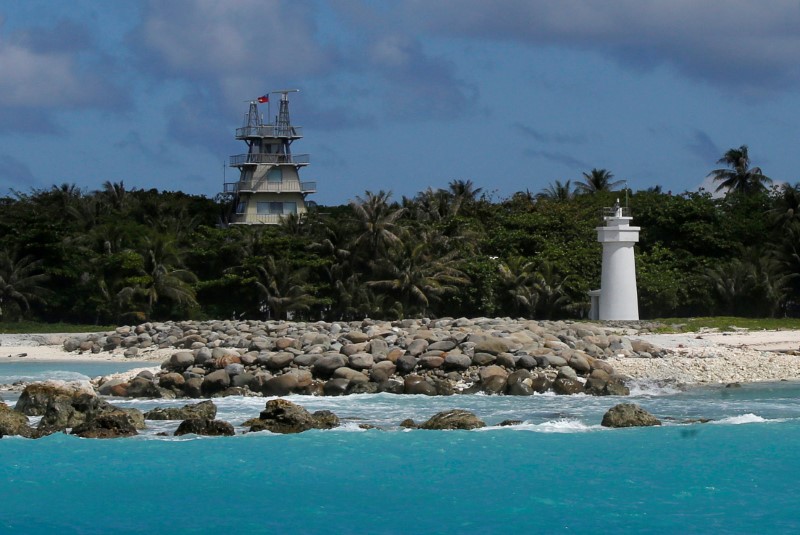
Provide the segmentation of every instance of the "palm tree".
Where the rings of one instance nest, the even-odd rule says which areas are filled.
[[[355,215],[360,234],[356,237],[355,244],[363,246],[373,258],[381,253],[385,253],[389,246],[400,242],[400,236],[402,229],[398,222],[405,210],[388,204],[392,193],[381,190],[376,194],[366,190],[365,199],[357,196],[355,201],[351,201],[350,205]]]
[[[713,170],[708,176],[713,178],[713,182],[719,182],[716,192],[724,190],[729,193],[734,192],[749,194],[765,191],[768,185],[772,183],[771,179],[763,174],[760,167],[750,167],[751,162],[747,146],[743,145],[736,149],[729,149],[717,163],[727,165],[727,168]]]
[[[153,237],[145,237],[143,254],[144,266],[142,270],[142,276],[137,279],[137,292],[145,297],[147,302],[147,316],[151,315],[155,306],[161,298],[166,298],[178,305],[192,307],[198,306],[196,295],[192,283],[196,283],[197,279],[194,273],[182,267],[182,255],[172,238],[157,235]]]
[[[573,198],[574,192],[571,185],[571,180],[567,180],[564,184],[557,180],[553,183],[536,195],[536,198],[542,200],[549,200],[562,202],[563,201],[568,201]]]
[[[500,297],[509,313],[533,318],[539,297],[535,286],[535,263],[521,256],[512,256],[505,261],[498,263],[499,282],[501,287]]]
[[[568,297],[565,292],[564,285],[567,281],[568,277],[562,278],[557,272],[550,262],[543,261],[538,267],[534,276],[534,287],[538,297],[536,306],[537,316],[546,319],[550,319],[566,308],[568,303]]]
[[[263,265],[258,266],[258,279],[255,284],[260,293],[264,298],[268,314],[273,314],[278,319],[285,319],[289,311],[306,311],[318,301],[306,291],[304,286],[307,273],[307,269],[295,269],[286,258],[276,261],[273,256],[268,256]]]
[[[432,303],[448,293],[455,292],[457,284],[466,284],[470,281],[457,266],[457,251],[446,252],[435,245],[438,241],[436,237],[424,235],[417,241],[408,240],[392,250],[392,255],[380,263],[379,271],[384,277],[367,283],[369,287],[388,291],[398,299],[402,306],[402,313],[408,315],[416,312],[427,316]]]
[[[786,229],[791,226],[796,226],[800,225],[800,182],[793,185],[785,183],[780,186],[780,193],[774,202],[774,207],[767,212],[774,225],[781,228]]]
[[[429,187],[424,191],[419,193],[412,199],[404,198],[404,209],[413,211],[418,221],[435,222],[443,220],[457,212],[454,195],[447,191],[442,189],[433,190]]]
[[[476,188],[472,180],[462,180],[454,180],[449,183],[449,188],[450,192],[453,196],[453,201],[452,214],[457,215],[462,206],[473,204],[476,201],[477,197],[483,190],[482,188]]]
[[[107,212],[116,213],[123,213],[127,211],[131,202],[135,199],[126,188],[123,181],[118,182],[106,181],[102,184],[102,189],[96,194],[101,201],[103,207]]]
[[[587,194],[596,193],[602,191],[612,191],[625,183],[621,180],[617,181],[612,181],[614,175],[605,169],[600,169],[594,168],[588,173],[582,173],[584,182],[576,184],[575,189],[576,193]]]
[[[42,260],[35,260],[31,254],[19,259],[6,248],[0,252],[0,320],[17,319],[30,310],[31,302],[42,301],[48,290],[41,285],[49,277],[41,271]]]

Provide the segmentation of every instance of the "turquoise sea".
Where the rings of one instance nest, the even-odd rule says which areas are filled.
[[[106,441],[81,439],[61,434],[35,441],[9,437],[0,440],[0,533],[550,533],[554,532],[593,533],[800,533],[800,457],[800,384],[774,383],[736,388],[712,387],[685,391],[640,387],[628,398],[539,395],[531,397],[469,396],[442,397],[363,395],[335,398],[288,397],[311,410],[330,409],[348,422],[340,429],[283,436],[265,432],[224,438],[156,437],[159,431],[172,432],[179,422],[158,422],[141,437]],[[422,422],[437,411],[460,407],[478,414],[490,427],[474,431],[408,431],[397,426],[406,417]],[[622,401],[636,402],[664,420],[662,427],[608,430],[598,426],[605,410]],[[264,408],[265,398],[218,398],[219,417],[238,425]],[[187,401],[118,401],[113,402],[146,410],[154,406],[180,406]],[[505,428],[495,425],[508,418],[524,423]],[[384,430],[361,430],[358,423],[377,425]],[[712,418],[710,423],[682,423],[695,418]]]

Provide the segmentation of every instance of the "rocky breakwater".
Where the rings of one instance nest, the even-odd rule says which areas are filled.
[[[130,356],[154,347],[171,351],[157,374],[144,373],[132,380],[115,379],[97,385],[101,394],[129,397],[211,397],[233,395],[283,396],[290,394],[329,395],[386,392],[400,394],[448,395],[458,393],[477,393],[523,395],[552,391],[558,394],[628,395],[624,381],[605,360],[612,356],[637,356],[631,341],[596,324],[487,318],[460,319],[296,323],[292,322],[226,321],[149,323],[118,328],[112,332],[69,338],[64,345],[66,351],[123,351]],[[640,351],[655,350],[651,347],[641,347]]]

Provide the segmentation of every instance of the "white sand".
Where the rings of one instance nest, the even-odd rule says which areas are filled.
[[[126,358],[123,354],[124,349],[120,348],[114,351],[94,353],[88,352],[66,352],[63,348],[63,342],[68,335],[56,334],[36,334],[18,335],[0,334],[0,361],[76,361],[95,362],[104,361],[161,363],[178,350],[172,348],[166,349],[150,348],[140,349],[135,358]]]
[[[668,350],[669,356],[662,358],[645,359],[639,358],[614,358],[607,360],[617,372],[641,380],[667,381],[683,384],[701,384],[793,380],[800,380],[800,331],[743,331],[721,333],[715,332],[655,335],[635,335],[630,337],[644,340],[654,345]]]

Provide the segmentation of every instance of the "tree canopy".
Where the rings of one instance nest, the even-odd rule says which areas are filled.
[[[571,180],[553,182],[539,193],[523,192],[495,201],[469,180],[452,180],[440,189],[429,188],[410,198],[394,199],[390,191],[365,192],[343,206],[320,206],[275,226],[219,226],[224,201],[180,193],[126,188],[123,183],[104,182],[98,191],[84,191],[69,183],[0,198],[0,316],[4,322],[23,318],[86,323],[112,323],[167,319],[232,317],[343,320],[424,316],[508,316],[536,318],[586,317],[589,300],[586,292],[599,286],[601,247],[595,238],[601,209],[616,202],[612,172],[594,168],[573,191]],[[673,195],[656,188],[629,193],[629,204],[642,231],[637,250],[637,277],[642,317],[720,314],[767,315],[795,314],[800,295],[800,183],[768,189],[769,179],[750,163],[746,145],[727,152],[720,161],[730,167],[711,172],[727,195],[716,197],[701,191]]]

